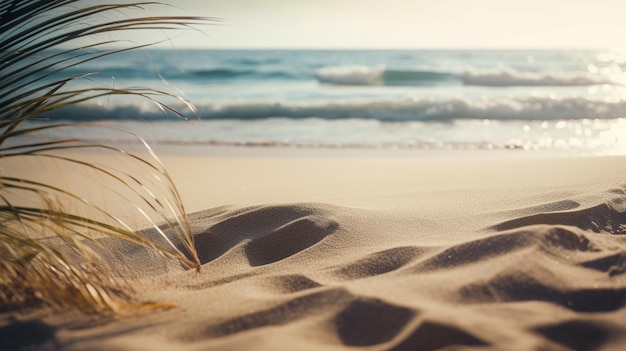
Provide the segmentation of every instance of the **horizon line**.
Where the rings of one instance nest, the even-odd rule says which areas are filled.
[[[391,51],[395,50],[400,51],[407,51],[411,50],[422,51],[622,51],[616,48],[596,47],[517,47],[390,47],[386,48],[376,47],[287,47],[246,47],[242,46],[232,47],[228,46],[218,47],[179,46],[176,47],[156,45],[148,48],[154,49],[177,50],[264,50],[285,51],[289,50],[294,51],[386,51]]]

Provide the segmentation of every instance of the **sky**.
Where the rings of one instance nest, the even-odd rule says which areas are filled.
[[[173,43],[176,47],[233,48],[371,48],[377,49],[396,48],[485,48],[506,49],[549,48],[566,49],[577,48],[626,49],[626,1],[622,0],[177,0],[170,2],[178,8],[173,13],[215,17],[220,19],[220,23],[202,28],[203,34],[192,31],[175,34]]]

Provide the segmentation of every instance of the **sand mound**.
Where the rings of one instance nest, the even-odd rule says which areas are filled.
[[[495,350],[564,350],[621,349],[626,342],[626,193],[621,188],[594,192],[581,186],[572,190],[544,195],[545,188],[535,188],[533,193],[514,203],[501,196],[497,190],[480,198],[476,194],[485,192],[482,188],[459,195],[442,190],[429,198],[441,201],[428,208],[360,208],[320,203],[274,203],[269,205],[219,207],[194,213],[190,217],[204,271],[199,275],[133,246],[112,241],[107,245],[130,255],[123,260],[138,277],[137,283],[146,299],[177,303],[179,308],[142,317],[69,329],[49,318],[33,322],[10,322],[0,329],[0,337],[11,334],[18,323],[43,332],[42,337],[16,343],[12,347],[38,345],[48,349],[87,350],[345,350],[349,349],[390,350],[486,349]],[[466,212],[452,212],[463,204]]]
[[[158,298],[176,302],[183,306],[185,316],[168,335],[168,342],[183,347],[210,349],[295,349],[321,349],[342,349],[346,347],[368,347],[375,350],[434,350],[450,346],[501,349],[593,349],[625,342],[626,328],[621,322],[626,315],[626,281],[622,278],[626,268],[626,237],[619,235],[626,216],[622,203],[626,197],[622,192],[611,191],[604,194],[602,203],[584,206],[573,200],[511,211],[518,216],[492,225],[473,239],[438,245],[424,245],[408,221],[392,221],[382,212],[320,204],[294,204],[217,209],[195,213],[191,218],[205,271],[200,277],[190,272],[175,272],[162,277]],[[397,242],[379,231],[386,227],[393,231]]]

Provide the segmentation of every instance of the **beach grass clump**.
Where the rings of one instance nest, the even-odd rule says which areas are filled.
[[[90,78],[91,74],[72,75],[71,70],[84,63],[148,46],[115,39],[116,35],[138,30],[161,31],[190,28],[210,20],[205,18],[149,15],[147,8],[164,4],[152,2],[102,4],[81,0],[5,0],[0,3],[0,311],[29,306],[45,306],[62,309],[69,308],[95,312],[120,311],[130,307],[155,306],[134,301],[132,288],[120,270],[103,258],[104,239],[122,240],[154,251],[198,270],[200,266],[182,201],[166,170],[148,146],[137,136],[146,152],[133,152],[117,146],[81,138],[51,138],[49,131],[74,127],[75,123],[45,120],[47,112],[112,96],[121,96],[148,100],[165,112],[187,119],[196,112],[190,102],[172,93],[152,89],[103,87]],[[84,193],[74,184],[53,183],[47,173],[61,170],[81,174],[103,193],[112,195],[113,199],[99,200]],[[139,219],[150,226],[155,235],[147,236],[132,226],[128,217]],[[105,154],[111,162],[97,163],[84,153]],[[46,123],[28,123],[36,119]],[[90,125],[96,129],[107,126]]]

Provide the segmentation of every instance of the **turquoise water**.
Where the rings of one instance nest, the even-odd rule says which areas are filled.
[[[608,154],[626,154],[626,74],[626,59],[617,53],[597,51],[374,50],[292,50],[146,50],[92,62],[73,69],[70,74],[98,73],[90,77],[89,84],[119,87],[145,86],[184,94],[197,108],[200,121],[189,123],[180,121],[147,102],[127,99],[107,100],[51,113],[46,118],[57,120],[89,121],[104,120],[136,130],[149,141],[158,143],[212,145],[255,145],[369,148],[569,150],[575,153]],[[65,132],[87,134],[97,139],[125,139],[124,135],[78,128]],[[174,100],[173,105],[182,106]]]

